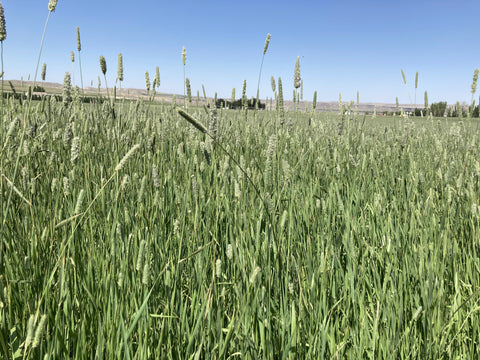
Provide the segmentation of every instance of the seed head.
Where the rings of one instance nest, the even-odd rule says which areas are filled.
[[[43,82],[44,80],[45,82],[46,74],[46,63],[43,63],[41,77]]]
[[[228,244],[227,247],[226,254],[228,259],[231,260],[233,257],[233,248],[232,244]]]
[[[0,41],[4,41],[6,38],[7,34],[6,29],[6,25],[4,13],[4,9],[0,1]]]
[[[57,3],[58,0],[50,0],[48,6],[49,11],[51,12],[55,11],[55,10]]]
[[[146,251],[145,246],[146,248],[146,241],[144,240],[143,239],[140,243],[139,251],[137,257],[136,266],[136,270],[138,271],[142,270],[142,269],[144,265],[144,259]]]
[[[219,278],[221,277],[222,273],[222,263],[221,259],[217,259],[216,262],[215,266],[216,270],[215,273],[216,271],[216,277]]]
[[[147,285],[149,284],[150,274],[150,269],[148,261],[147,263],[146,261],[143,268],[142,279],[142,284]]]
[[[123,168],[126,163],[132,156],[139,147],[140,149],[140,144],[135,144],[124,156],[115,168],[115,171],[119,171]]]
[[[427,91],[425,91],[424,96],[424,101],[425,109],[429,108],[428,107],[428,96]]]
[[[277,91],[276,90],[276,85],[274,76],[271,76],[271,87],[273,92]]]
[[[159,188],[161,186],[160,177],[159,179],[158,169],[156,165],[157,164],[153,164],[152,169],[152,175],[154,186],[155,188]]]
[[[63,103],[66,104],[70,103],[72,101],[71,90],[71,78],[70,73],[66,72],[64,78],[63,97]]]
[[[74,137],[72,141],[71,150],[71,163],[74,164],[75,164],[79,156],[80,150],[80,138],[78,137]]]
[[[77,39],[77,51],[81,52],[81,48],[80,33],[78,25],[76,29]]]
[[[285,120],[284,106],[283,95],[283,88],[281,79],[279,76],[278,81],[278,104],[280,119],[280,124],[283,125]]]
[[[268,48],[268,47],[270,41],[271,35],[269,32],[268,34],[265,42],[263,54],[265,55]]]
[[[100,67],[102,72],[105,77],[107,70],[107,68],[106,61],[104,56],[100,56],[99,60],[100,64]]]
[[[182,52],[182,60],[184,67],[186,64],[186,51],[185,47],[183,47]]]
[[[415,89],[417,89],[418,85],[418,71],[416,72],[415,83]]]
[[[300,67],[299,57],[297,57],[295,65],[294,76],[294,85],[295,89],[297,89],[301,86]]]
[[[117,77],[119,81],[123,81],[124,80],[123,67],[123,58],[121,53],[119,53],[118,56],[118,64],[117,73]]]
[[[35,347],[39,346],[41,340],[43,336],[44,331],[46,326],[47,315],[42,315],[38,326],[37,327],[32,344],[32,348],[37,348]]]
[[[316,109],[317,99],[317,91],[315,91],[314,94],[313,100],[313,104],[312,106],[314,110]]]
[[[145,73],[145,79],[147,94],[149,93],[151,85],[150,82],[149,72],[147,70]]]
[[[405,85],[407,83],[405,74],[403,69],[401,69],[401,71],[404,83]]]
[[[246,95],[246,91],[247,83],[245,79],[243,83],[242,94],[242,100],[244,104],[245,105],[247,101]]]
[[[84,197],[84,193],[85,195],[84,189],[81,189],[77,198],[77,200],[74,213],[77,214],[79,214],[81,211]]]
[[[196,119],[189,114],[184,111],[183,109],[177,108],[177,112],[185,119],[190,123],[196,128],[202,132],[205,133],[207,133],[207,128]]]
[[[186,86],[188,101],[190,103],[192,102],[191,91],[190,81],[189,78],[186,78]]]
[[[160,87],[160,75],[159,68],[157,65],[156,70],[154,81],[154,87],[157,86],[155,87]]]
[[[63,187],[64,195],[69,197],[71,189],[70,188],[70,181],[68,177],[63,177]]]
[[[33,315],[31,315],[28,321],[27,328],[27,334],[25,342],[25,349],[29,349],[28,348],[33,340],[35,328],[34,330],[35,322],[35,316]]]
[[[73,63],[75,60],[75,56],[73,51],[71,51],[71,62]]]
[[[477,83],[479,74],[479,70],[477,67],[474,71],[472,87],[471,86],[471,91],[472,95],[475,94],[477,87]]]
[[[261,271],[261,269],[258,265],[257,267],[255,267],[253,271],[249,280],[250,283],[253,284],[254,284],[258,275]]]

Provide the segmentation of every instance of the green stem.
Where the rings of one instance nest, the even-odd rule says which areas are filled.
[[[265,54],[265,52],[262,57],[261,65],[260,68],[258,81],[257,86],[257,103],[258,105],[259,97],[259,88],[261,76],[263,65]]]
[[[81,64],[81,60],[80,51],[78,51],[79,64],[80,70],[81,84],[82,90],[82,94],[84,91],[83,80],[82,69]]]
[[[49,12],[45,23],[44,30],[42,36],[40,49],[36,66],[33,84],[33,88],[35,87],[38,71],[41,55],[44,42],[44,40],[49,19],[51,12]]]
[[[4,77],[3,60],[3,41],[1,41],[1,65],[2,83],[2,105],[4,105]]]

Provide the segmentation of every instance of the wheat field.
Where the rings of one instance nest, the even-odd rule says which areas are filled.
[[[6,92],[2,102],[0,128],[0,359],[364,359],[477,359],[480,355],[480,188],[480,132],[477,118],[381,117],[362,115],[346,106],[342,114],[283,108],[282,79],[278,80],[274,110],[248,109],[246,95],[242,95],[242,110],[216,109],[213,99],[204,99],[210,106],[196,106],[190,95],[173,103],[155,101],[155,90],[161,83],[155,79],[149,99],[128,100],[116,94],[116,87],[86,103],[79,89],[73,89],[66,76],[63,96],[46,96],[37,101]],[[298,106],[301,88],[299,81],[296,96]],[[104,59],[98,71],[105,75]]]

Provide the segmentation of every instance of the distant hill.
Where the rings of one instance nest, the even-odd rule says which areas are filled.
[[[392,112],[396,111],[396,104],[384,103],[359,103],[358,110],[361,114],[366,112],[373,113],[375,106],[377,113],[388,112]],[[121,89],[117,88],[117,98],[136,99],[140,98],[149,99],[145,89],[125,88]],[[48,94],[61,94],[63,89],[63,84],[51,82],[36,81],[36,85],[43,87]],[[8,81],[11,81],[17,92],[27,92],[29,86],[33,85],[32,81],[9,80],[5,80],[4,90],[9,91]],[[327,102],[317,101],[317,112],[327,111],[328,112],[339,112],[339,103],[335,101]],[[165,93],[157,92],[155,98],[156,101],[162,101],[171,102],[174,95]],[[85,87],[83,92],[87,95],[94,95],[99,93],[98,87]],[[305,106],[310,110],[312,103],[311,101],[300,101],[299,106],[299,111],[305,111]],[[409,104],[400,104],[399,107],[405,111],[411,111],[416,107]],[[283,103],[288,110],[294,110],[294,102],[288,100]],[[177,101],[183,101],[184,96],[179,94],[175,94]],[[266,103],[266,109],[271,109],[271,101],[269,97]],[[103,86],[100,90],[100,94],[105,96],[107,94],[106,90]],[[203,105],[205,102],[202,96],[199,103]],[[417,104],[416,108],[423,109],[423,105]],[[110,94],[112,94],[113,88],[109,88]],[[344,102],[343,106],[345,107],[349,104]],[[351,109],[355,111],[355,103]],[[275,105],[272,99],[273,109]],[[266,100],[261,100],[264,104]],[[196,102],[196,98],[192,101]]]

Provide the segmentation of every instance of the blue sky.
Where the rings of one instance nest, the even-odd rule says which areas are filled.
[[[344,101],[354,100],[359,90],[361,102],[394,102],[397,95],[401,103],[411,103],[401,75],[401,68],[405,71],[410,94],[413,102],[415,73],[419,72],[417,103],[423,104],[424,90],[428,91],[429,101],[470,102],[470,91],[474,69],[480,66],[479,22],[480,4],[479,0],[355,1],[209,1],[155,1],[59,0],[56,11],[50,17],[41,62],[47,64],[47,81],[62,82],[66,71],[73,72],[76,84],[80,84],[76,47],[76,26],[80,27],[82,47],[81,55],[84,85],[96,87],[100,71],[98,57],[103,54],[107,61],[107,79],[109,87],[114,85],[117,73],[117,55],[123,53],[124,79],[122,87],[145,88],[145,70],[149,71],[152,80],[157,65],[160,69],[161,81],[160,92],[183,94],[183,65],[181,59],[182,46],[186,46],[187,56],[186,72],[191,82],[194,95],[204,85],[208,96],[230,97],[232,88],[236,88],[237,97],[241,94],[243,79],[247,79],[247,96],[255,96],[266,34],[271,33],[271,41],[264,62],[260,87],[261,98],[272,97],[270,77],[281,78],[286,99],[292,97],[295,58],[300,55],[301,75],[304,81],[304,98],[311,100],[316,89],[319,101],[336,101],[340,92]],[[4,70],[6,79],[33,78],[44,24],[48,14],[48,0],[2,0],[6,19],[7,37],[4,43]],[[75,50],[76,60],[73,71],[69,54]]]

